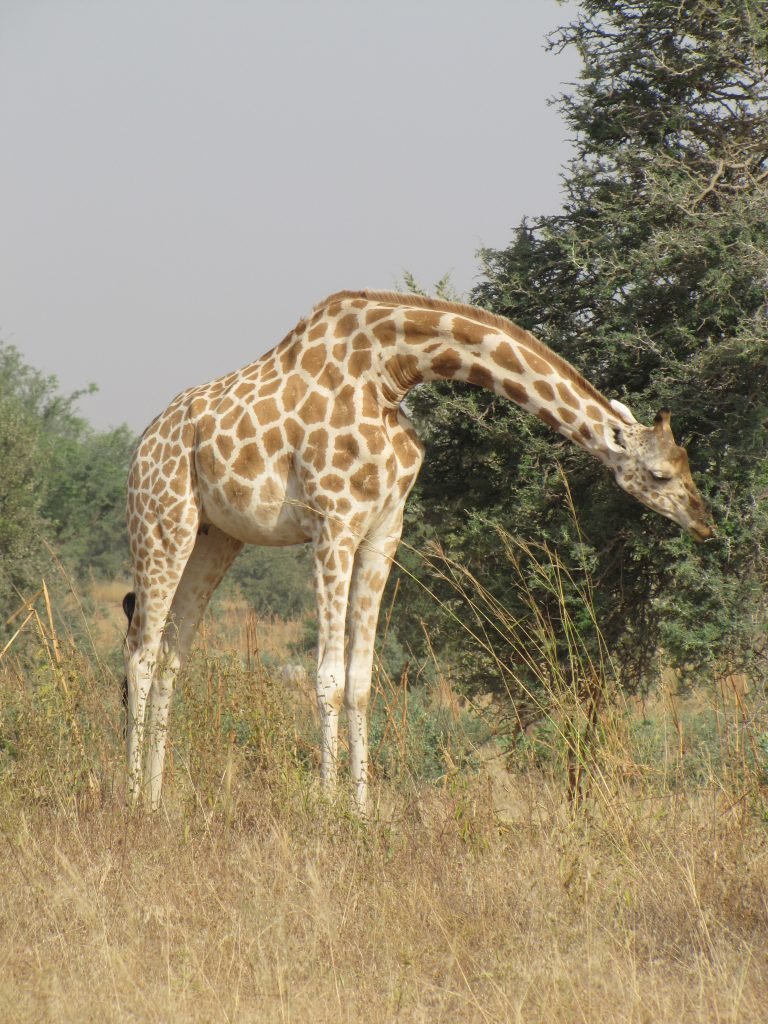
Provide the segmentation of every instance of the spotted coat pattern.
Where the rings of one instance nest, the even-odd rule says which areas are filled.
[[[464,380],[512,400],[603,461],[626,491],[702,538],[710,535],[706,511],[691,478],[685,451],[674,443],[666,412],[649,428],[637,423],[627,407],[607,400],[572,367],[533,336],[511,322],[470,306],[383,292],[341,292],[327,298],[274,349],[241,370],[181,393],[145,431],[134,457],[128,480],[128,521],[136,602],[126,641],[128,778],[130,794],[156,808],[160,795],[169,705],[175,679],[210,597],[244,543],[279,545],[312,543],[319,624],[317,696],[323,727],[322,778],[328,786],[335,780],[340,709],[346,704],[350,737],[350,766],[358,808],[365,810],[367,795],[367,708],[379,604],[401,532],[404,504],[422,463],[422,447],[400,403],[415,383],[435,379]]]

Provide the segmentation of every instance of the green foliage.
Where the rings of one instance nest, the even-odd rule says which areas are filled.
[[[374,771],[382,778],[406,777],[433,781],[444,776],[457,767],[465,767],[471,763],[473,752],[490,738],[490,731],[482,719],[467,712],[441,705],[430,687],[420,686],[389,694],[389,701],[378,700],[374,703],[370,721],[369,743]]]
[[[689,450],[693,472],[714,508],[720,540],[700,548],[618,490],[598,464],[502,399],[465,387],[434,386],[417,389],[408,402],[427,447],[427,457],[408,519],[407,539],[419,548],[437,534],[455,557],[466,560],[512,613],[517,599],[490,523],[500,524],[515,537],[545,539],[567,565],[589,565],[597,582],[595,597],[602,633],[618,657],[625,685],[638,686],[651,678],[659,648],[682,666],[721,658],[735,664],[751,658],[765,618],[764,592],[768,549],[768,324],[768,219],[768,25],[764,4],[745,0],[584,0],[575,19],[552,38],[552,47],[576,46],[584,63],[575,91],[558,101],[577,148],[564,178],[564,213],[523,221],[507,249],[482,251],[483,278],[472,300],[527,327],[580,368],[605,394],[625,400],[646,422],[661,405],[673,408],[673,427]],[[404,581],[403,627],[422,617],[436,636],[450,631],[443,616]],[[437,580],[438,596],[455,605],[457,596]],[[474,676],[483,687],[491,680],[482,670]],[[410,630],[409,641],[418,645],[418,631]]]
[[[15,396],[2,389],[0,393],[0,555],[0,622],[4,622],[20,604],[23,596],[38,588],[46,553],[41,541],[47,531],[40,509],[43,478],[37,455],[39,436],[37,425],[27,416],[21,403]],[[0,388],[4,382],[0,376]]]
[[[74,409],[84,390],[61,396],[56,379],[26,365],[16,347],[0,344],[0,550],[3,556],[0,571],[0,619],[4,620],[40,586],[41,575],[51,577],[51,548],[76,578],[113,577],[123,570],[127,552],[124,512],[125,479],[135,440],[126,426],[102,433],[96,432]]]
[[[124,574],[127,560],[127,535],[125,521],[125,490],[129,463],[136,443],[135,437],[125,425],[100,434],[85,426],[76,437],[57,437],[50,450],[49,474],[43,510],[52,527],[64,561],[81,580],[92,576],[109,579]]]
[[[244,597],[260,616],[277,615],[286,619],[300,618],[309,610],[313,605],[312,568],[309,548],[304,546],[281,548],[258,547],[251,545],[245,547],[230,570],[227,578],[228,584],[237,586]]]

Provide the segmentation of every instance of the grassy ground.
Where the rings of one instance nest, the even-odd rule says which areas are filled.
[[[364,825],[348,813],[345,796],[329,802],[317,790],[315,721],[306,685],[281,681],[277,669],[294,627],[250,622],[230,608],[221,620],[239,624],[225,639],[211,627],[202,639],[176,701],[164,806],[152,819],[123,810],[117,619],[100,639],[115,650],[39,644],[37,660],[23,666],[8,655],[0,664],[0,1015],[3,1021],[527,1022],[763,1022],[768,1001],[768,837],[759,749],[765,721],[755,695],[719,695],[710,708],[712,757],[698,751],[700,705],[664,696],[640,715],[619,714],[589,766],[590,787],[577,808],[568,803],[562,763],[524,744],[512,768],[487,741],[471,757],[473,727],[444,694],[431,694],[431,711],[455,722],[438,746],[444,769],[427,782],[414,767],[403,730],[409,729],[396,689],[383,681],[377,703],[385,718],[373,821]]]

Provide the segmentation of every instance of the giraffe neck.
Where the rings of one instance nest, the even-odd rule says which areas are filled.
[[[466,381],[509,399],[609,465],[618,457],[613,432],[636,422],[627,408],[604,397],[573,367],[528,332],[504,318],[467,306],[386,293],[362,293],[366,298],[364,311],[354,298],[349,303],[361,309],[361,320],[379,343],[378,375],[381,398],[395,408],[414,385],[439,379]]]

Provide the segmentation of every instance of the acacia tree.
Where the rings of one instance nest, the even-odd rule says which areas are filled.
[[[411,403],[429,452],[411,515],[410,541],[418,544],[436,528],[451,549],[471,562],[503,601],[516,601],[493,525],[500,524],[516,536],[546,540],[567,564],[592,570],[600,627],[620,660],[627,686],[648,681],[658,649],[682,665],[714,658],[734,663],[754,654],[763,613],[768,549],[768,217],[768,4],[755,0],[582,0],[576,18],[551,37],[550,48],[577,47],[584,65],[577,85],[557,101],[574,138],[574,155],[565,172],[563,213],[527,219],[515,232],[508,248],[481,252],[483,276],[472,301],[518,321],[572,361],[603,391],[628,403],[646,423],[661,405],[674,410],[673,428],[687,445],[695,475],[714,506],[720,540],[698,549],[662,520],[626,499],[592,459],[555,437],[537,421],[487,393],[434,386],[418,390]],[[406,616],[418,611],[440,635],[441,617],[404,585]],[[560,468],[564,470],[581,525],[572,521]]]

